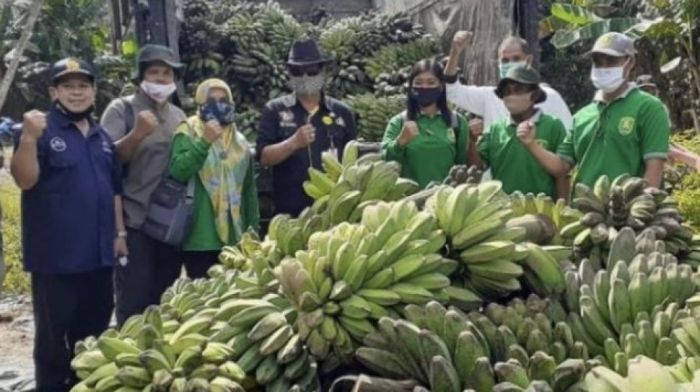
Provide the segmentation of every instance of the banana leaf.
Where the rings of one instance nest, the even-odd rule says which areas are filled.
[[[552,38],[551,43],[558,49],[565,48],[585,40],[590,40],[595,39],[608,32],[624,32],[637,24],[638,20],[635,18],[612,18],[610,19],[597,21],[582,27],[566,31],[557,31]]]
[[[557,4],[552,4],[551,13],[554,17],[574,26],[585,26],[598,21],[601,21],[602,19],[590,11],[582,7],[566,4]]]

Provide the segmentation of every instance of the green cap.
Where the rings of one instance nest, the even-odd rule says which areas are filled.
[[[173,50],[166,46],[153,44],[147,44],[140,49],[137,55],[137,68],[135,78],[140,80],[147,65],[154,62],[162,62],[169,66],[178,73],[183,66],[183,64],[177,61]]]
[[[503,92],[508,83],[515,82],[520,84],[537,86],[540,91],[536,104],[542,102],[546,99],[546,93],[539,86],[541,81],[539,73],[532,67],[528,65],[518,65],[511,68],[503,79],[500,80],[495,92],[499,98],[503,98]]]
[[[621,57],[632,56],[636,54],[636,52],[633,39],[626,35],[618,32],[610,32],[599,37],[596,41],[590,53],[599,53],[615,57]]]

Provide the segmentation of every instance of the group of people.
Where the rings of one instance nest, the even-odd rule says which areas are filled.
[[[293,43],[287,65],[291,93],[268,102],[263,111],[254,152],[235,126],[235,98],[229,86],[220,79],[204,80],[196,90],[197,113],[189,117],[169,100],[184,69],[167,46],[146,45],[138,53],[134,82],[139,86],[135,94],[113,100],[97,123],[94,119],[95,75],[89,63],[69,57],[52,65],[51,106],[47,113],[35,110],[25,113],[10,171],[22,191],[22,226],[24,266],[31,275],[36,332],[35,353],[37,391],[66,391],[76,381],[69,365],[75,343],[86,336],[99,334],[108,327],[114,309],[118,326],[158,301],[164,290],[185,271],[192,278],[203,277],[216,260],[222,246],[236,244],[246,230],[257,230],[259,217],[253,158],[272,168],[275,212],[296,215],[312,203],[301,187],[309,167],[321,168],[321,155],[327,151],[340,157],[346,144],[357,137],[355,114],[346,104],[323,93],[331,62],[311,39]],[[669,118],[661,101],[629,81],[636,61],[633,39],[615,32],[599,37],[591,52],[592,63],[591,80],[598,90],[591,103],[572,116],[560,95],[541,81],[526,41],[510,36],[498,48],[500,80],[497,86],[465,86],[457,80],[457,61],[472,39],[469,32],[456,33],[446,66],[436,60],[422,60],[413,67],[409,80],[406,109],[390,120],[381,146],[384,158],[401,163],[402,176],[415,180],[421,187],[444,179],[453,165],[466,164],[488,168],[506,192],[544,193],[556,198],[568,198],[572,183],[592,184],[601,174],[613,177],[625,173],[646,178],[650,185],[659,187],[669,147]],[[192,188],[193,218],[183,242],[177,246],[157,240],[142,230],[154,191],[165,177]],[[470,113],[470,121],[451,109],[450,102]]]

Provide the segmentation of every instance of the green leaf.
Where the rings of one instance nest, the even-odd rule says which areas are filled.
[[[552,15],[561,20],[572,25],[579,26],[583,26],[602,20],[598,16],[582,7],[557,3],[552,5],[551,12]]]
[[[558,31],[570,29],[571,25],[558,18],[557,18],[552,15],[544,18],[540,20],[539,24],[539,28],[541,32],[545,33],[545,36],[554,33]]]
[[[138,45],[134,39],[130,39],[122,42],[122,53],[126,56],[133,56],[137,53],[138,49]]]
[[[582,41],[596,39],[602,35],[609,32],[622,32],[626,31],[637,24],[638,20],[635,18],[613,18],[605,20],[597,21],[586,26],[567,31],[558,31],[552,38],[551,42],[557,49],[565,48]]]
[[[653,20],[646,20],[636,24],[629,29],[629,32],[637,36],[643,36],[654,39],[670,38],[674,38],[678,37],[683,29],[683,26],[675,21],[664,17],[660,17]]]

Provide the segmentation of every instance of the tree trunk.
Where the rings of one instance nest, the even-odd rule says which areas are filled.
[[[16,52],[0,85],[0,110],[3,107],[9,90],[20,62],[23,54],[28,44],[32,34],[33,28],[39,17],[44,0],[34,0],[29,11],[29,16],[25,25],[24,29],[15,49]]]

